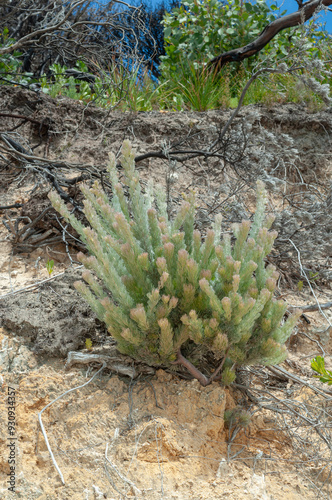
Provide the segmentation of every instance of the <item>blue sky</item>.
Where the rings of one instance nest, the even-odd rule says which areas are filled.
[[[282,6],[282,10],[287,10],[287,13],[291,13],[297,10],[298,10],[298,5],[296,1],[294,0],[276,0],[277,5]],[[332,33],[332,12],[327,12],[329,13],[322,13],[320,14],[320,18],[321,22],[326,23],[326,30],[330,33]],[[273,2],[268,2],[271,3]]]

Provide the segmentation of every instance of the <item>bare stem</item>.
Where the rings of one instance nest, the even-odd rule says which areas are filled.
[[[195,378],[199,381],[201,385],[205,387],[211,383],[211,380],[209,379],[203,374],[188,360],[183,356],[180,350],[179,350],[177,354],[177,360],[173,363],[175,364],[179,364],[185,367],[191,374]]]
[[[214,372],[210,377],[209,379],[209,383],[210,383],[215,380],[217,376],[221,371],[224,365],[228,352],[229,349],[227,349],[225,353],[224,357],[220,365]]]

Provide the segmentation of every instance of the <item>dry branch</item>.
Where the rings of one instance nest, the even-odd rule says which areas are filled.
[[[296,375],[289,372],[280,366],[273,365],[275,366],[269,366],[265,368],[280,377],[282,377],[286,380],[291,380],[301,385],[308,387],[313,391],[318,394],[323,396],[327,399],[332,400],[332,390],[328,390],[323,387],[320,389],[309,383],[304,380]],[[329,397],[325,396],[328,395]]]
[[[327,309],[332,307],[332,301],[322,304],[315,304],[304,306],[289,306],[289,309],[293,310],[298,308],[302,310],[304,312],[310,312],[322,310]]]
[[[7,117],[19,119],[22,119],[26,121],[30,121],[30,122],[38,125],[42,127],[43,123],[36,120],[27,116],[23,115],[10,113],[6,113],[0,112],[0,117]]]
[[[152,367],[140,364],[135,366],[132,358],[120,354],[113,345],[110,350],[99,353],[87,353],[72,351],[68,353],[67,361],[65,367],[66,371],[67,370],[76,364],[104,363],[109,370],[118,374],[130,377],[132,380],[142,373],[152,375],[156,372]]]

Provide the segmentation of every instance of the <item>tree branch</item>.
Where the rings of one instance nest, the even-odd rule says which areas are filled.
[[[277,19],[264,28],[264,29],[257,39],[243,47],[231,50],[220,55],[211,60],[208,64],[208,67],[213,67],[219,71],[225,64],[232,62],[238,62],[250,57],[258,53],[281,31],[288,28],[301,25],[313,16],[315,12],[319,11],[322,7],[326,7],[332,4],[332,0],[314,0],[306,3],[296,12],[287,15]]]

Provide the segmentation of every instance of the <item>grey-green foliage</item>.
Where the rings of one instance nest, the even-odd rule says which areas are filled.
[[[295,314],[282,323],[287,304],[273,298],[277,277],[276,269],[271,264],[266,267],[264,259],[271,250],[277,233],[269,230],[274,218],[265,216],[266,191],[262,182],[257,182],[257,208],[253,223],[246,221],[234,226],[235,244],[227,233],[221,242],[221,218],[217,215],[212,229],[208,230],[204,241],[198,230],[194,230],[195,216],[195,201],[193,192],[185,200],[173,221],[168,218],[163,187],[154,188],[150,183],[143,194],[135,166],[134,155],[129,142],[125,140],[122,150],[122,162],[125,183],[128,187],[128,197],[120,183],[114,155],[110,155],[109,174],[114,194],[110,202],[97,181],[92,188],[82,187],[85,196],[84,211],[91,227],[84,227],[68,210],[56,193],[49,194],[53,205],[78,232],[90,255],[79,254],[78,259],[84,264],[83,281],[75,283],[76,288],[90,305],[100,320],[105,322],[112,337],[116,340],[119,351],[151,365],[169,366],[177,359],[178,353],[192,342],[212,351],[217,359],[227,358],[222,379],[228,384],[234,379],[232,365],[275,364],[286,358],[285,342],[293,329],[299,314]]]

